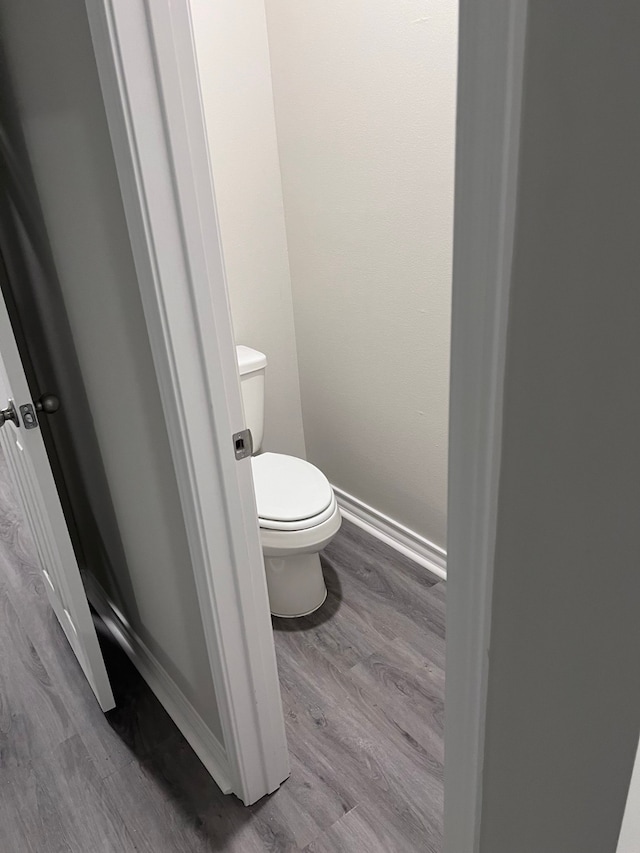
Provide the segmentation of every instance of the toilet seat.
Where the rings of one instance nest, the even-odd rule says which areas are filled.
[[[260,527],[264,529],[284,531],[305,530],[321,524],[336,512],[336,499],[328,480],[322,472],[311,464],[299,458],[282,454],[265,453],[251,458],[257,507]]]
[[[333,490],[324,474],[311,464],[299,458],[275,453],[265,453],[251,458],[262,548],[266,560],[267,574],[273,588],[275,577],[272,562],[281,558],[306,560],[306,555],[315,555],[331,541],[341,526],[341,513]],[[290,568],[299,564],[290,562]]]
[[[324,511],[312,517],[291,522],[269,519],[265,519],[259,516],[259,525],[261,529],[267,529],[277,531],[285,531],[306,530],[318,526],[328,519],[334,514],[337,508],[337,501],[334,495],[330,504]]]
[[[291,557],[302,554],[317,553],[321,550],[333,539],[340,528],[342,519],[339,507],[336,502],[335,508],[327,519],[320,523],[305,529],[279,530],[260,527],[260,536],[263,552],[265,558],[280,557]]]

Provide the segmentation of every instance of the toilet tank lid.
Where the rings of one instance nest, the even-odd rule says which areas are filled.
[[[244,375],[265,368],[267,364],[267,359],[265,354],[249,347],[241,345],[236,346],[237,359],[240,375]]]

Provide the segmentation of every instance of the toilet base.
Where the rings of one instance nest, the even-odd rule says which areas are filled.
[[[327,591],[320,562],[319,554],[315,552],[284,557],[268,557],[264,559],[270,606],[272,615],[287,618],[296,618],[308,615],[322,606],[327,596]]]

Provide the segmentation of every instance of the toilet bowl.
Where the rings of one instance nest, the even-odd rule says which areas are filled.
[[[277,616],[292,618],[308,615],[319,608],[325,601],[327,593],[318,553],[331,541],[340,528],[341,516],[334,493],[325,475],[316,467],[300,458],[271,452],[260,453],[264,429],[264,380],[267,361],[264,354],[246,346],[237,346],[237,350],[245,423],[251,432],[255,454],[251,459],[257,508],[271,613]]]
[[[301,459],[281,454],[265,453],[252,458],[252,463],[258,515],[271,612],[277,616],[292,618],[310,614],[324,603],[327,593],[319,557],[319,553],[337,533],[341,524],[341,517],[335,496],[327,479],[316,467]]]

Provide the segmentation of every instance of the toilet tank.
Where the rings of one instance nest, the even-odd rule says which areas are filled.
[[[267,359],[265,354],[246,346],[237,346],[236,351],[240,378],[243,407],[246,427],[250,429],[253,441],[253,452],[257,453],[262,445],[264,430],[264,388]]]

